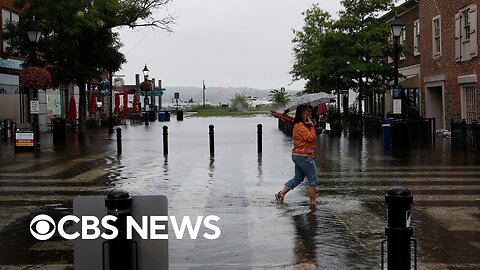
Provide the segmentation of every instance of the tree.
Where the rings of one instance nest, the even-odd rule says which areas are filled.
[[[390,10],[393,0],[341,0],[345,9],[339,13],[339,20],[333,20],[328,12],[321,10],[317,4],[305,12],[305,24],[301,31],[294,31],[295,36],[293,40],[295,60],[291,73],[295,80],[306,79],[305,92],[325,92],[329,93],[336,92],[339,100],[339,95],[342,90],[352,89],[359,93],[360,106],[363,95],[367,93],[384,93],[388,87],[386,83],[393,77],[393,68],[385,62],[385,57],[391,54],[391,46],[388,41],[389,34],[389,26],[377,17],[379,13]]]
[[[27,39],[26,30],[33,20],[39,23],[39,28],[42,33],[42,37],[36,47],[39,57],[36,63],[27,62],[27,66],[33,64],[46,67],[52,74],[55,87],[62,84],[74,83],[78,85],[80,91],[79,110],[79,138],[84,137],[86,126],[86,84],[93,80],[100,79],[103,74],[119,70],[122,64],[126,62],[125,56],[119,50],[122,45],[117,34],[111,30],[116,27],[133,27],[148,26],[157,27],[167,31],[173,31],[170,27],[175,19],[169,15],[157,20],[152,12],[167,5],[171,0],[101,0],[89,1],[73,0],[69,1],[47,0],[18,0],[14,3],[24,11],[18,24],[9,26],[3,34],[10,46],[6,54],[15,55],[27,55],[33,46]]]
[[[269,94],[270,100],[273,104],[274,108],[281,108],[286,106],[286,105],[290,100],[290,96],[286,91],[284,87],[281,87],[280,90],[275,89],[270,91]]]
[[[243,94],[235,93],[235,97],[230,100],[231,105],[234,110],[237,111],[246,111],[249,109],[249,105],[246,97],[245,94]]]

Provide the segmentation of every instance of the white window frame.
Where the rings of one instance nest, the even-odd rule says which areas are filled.
[[[417,20],[415,21],[414,22],[414,54],[415,56],[420,55],[420,22],[421,21]]]
[[[461,107],[462,119],[465,119],[468,124],[472,124],[472,120],[476,120],[477,121],[479,120],[479,116],[477,112],[477,106],[476,102],[477,98],[477,89],[475,84],[467,84],[461,86]],[[467,90],[472,90],[473,87],[473,93],[469,93],[468,97],[467,95]],[[468,101],[472,101],[468,99],[473,99],[473,100],[472,104],[467,104]]]
[[[442,30],[441,23],[442,23],[440,14],[439,15],[432,18],[432,50],[433,58],[436,58],[441,56],[442,54]],[[437,37],[435,34],[435,29],[436,31],[435,24],[435,23],[438,19],[438,27],[439,33]],[[438,37],[439,43],[439,51],[436,51],[436,47],[437,47],[435,42]]]

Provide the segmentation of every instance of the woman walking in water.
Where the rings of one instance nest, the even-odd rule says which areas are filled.
[[[286,193],[298,186],[303,181],[305,177],[308,179],[307,192],[310,202],[310,206],[316,206],[317,169],[315,163],[316,130],[315,129],[314,124],[311,119],[311,113],[309,107],[305,105],[301,105],[297,108],[294,122],[293,137],[294,145],[292,151],[292,159],[295,165],[295,174],[293,178],[286,182],[282,190],[275,194],[275,197],[278,202],[283,202]]]

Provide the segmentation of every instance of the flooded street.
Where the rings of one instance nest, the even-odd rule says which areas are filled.
[[[29,233],[14,228],[14,224],[28,227],[29,218],[38,213],[71,213],[71,200],[78,195],[96,195],[105,194],[112,189],[123,189],[133,195],[166,195],[169,202],[169,215],[179,217],[216,215],[220,217],[218,224],[222,233],[218,240],[190,239],[178,240],[171,236],[169,242],[170,269],[378,269],[380,265],[380,246],[386,222],[385,194],[390,187],[400,185],[409,189],[414,197],[412,214],[414,235],[419,244],[419,269],[480,269],[480,161],[470,153],[451,153],[449,140],[437,139],[434,150],[412,149],[408,152],[384,155],[381,137],[353,137],[323,134],[318,137],[317,158],[318,176],[318,209],[312,212],[309,208],[305,182],[286,196],[284,204],[275,203],[274,195],[295,172],[290,153],[293,141],[277,129],[277,119],[270,117],[247,118],[188,118],[181,122],[173,121],[167,123],[169,135],[169,156],[164,158],[162,146],[162,123],[152,123],[149,127],[141,125],[122,126],[123,155],[117,158],[115,135],[109,135],[104,132],[90,135],[85,145],[70,145],[65,149],[52,149],[46,134],[40,158],[34,158],[31,153],[13,154],[4,143],[0,152],[0,217],[0,242],[11,240],[11,233]],[[26,265],[39,263],[35,256],[45,256],[54,265],[72,265],[73,255],[66,241],[57,241],[64,244],[37,243],[31,236],[13,245],[20,255],[14,256],[6,244],[0,244],[0,265]],[[208,130],[210,124],[215,125],[215,156],[210,158]],[[263,156],[257,156],[257,124],[263,124]]]

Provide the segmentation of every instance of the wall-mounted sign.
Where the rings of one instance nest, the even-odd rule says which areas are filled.
[[[19,60],[11,59],[6,59],[0,58],[0,68],[5,68],[18,70],[22,70],[22,66],[24,62]]]

